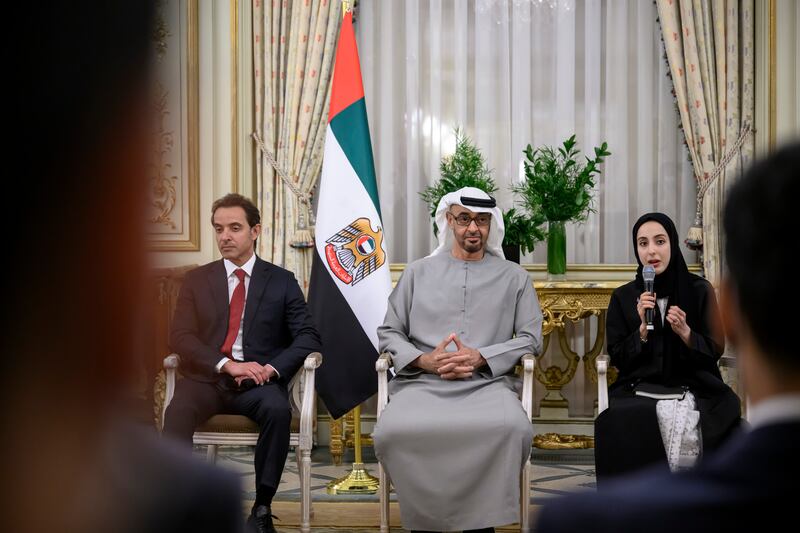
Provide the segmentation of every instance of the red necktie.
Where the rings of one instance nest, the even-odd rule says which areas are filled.
[[[221,353],[232,359],[232,348],[238,334],[245,302],[245,286],[244,281],[246,272],[242,269],[238,269],[233,272],[238,277],[239,283],[235,288],[230,302],[228,331],[221,349]]]

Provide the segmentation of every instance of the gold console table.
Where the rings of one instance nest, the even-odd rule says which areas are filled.
[[[538,381],[545,386],[547,393],[540,403],[542,407],[567,408],[567,401],[561,393],[562,387],[572,381],[582,358],[585,371],[594,384],[598,381],[594,362],[604,346],[606,312],[613,290],[625,282],[613,281],[600,282],[563,280],[565,281],[535,281],[534,286],[538,295],[543,315],[543,323],[542,327],[543,341],[542,353],[536,357],[541,360],[551,341],[551,334],[555,333],[558,339],[560,351],[566,360],[566,368],[555,364],[545,368],[540,364],[535,365],[535,375]],[[581,357],[570,348],[565,328],[568,321],[575,323],[592,316],[598,316],[597,334],[590,350]]]
[[[336,420],[331,420],[329,424],[330,432],[330,453],[333,463],[337,466],[341,464],[344,453],[347,448],[354,448],[355,434],[354,427],[355,423],[353,410]],[[373,446],[373,442],[371,434],[361,434],[361,446]]]

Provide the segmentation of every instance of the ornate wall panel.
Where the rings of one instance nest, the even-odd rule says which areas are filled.
[[[148,177],[148,202],[147,225],[151,249],[167,251],[199,251],[199,195],[198,62],[198,0],[165,0],[159,3],[157,22],[153,37],[157,66],[153,89],[154,130],[151,165]]]

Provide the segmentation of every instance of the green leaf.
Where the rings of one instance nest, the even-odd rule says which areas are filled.
[[[512,189],[521,199],[520,205],[530,214],[540,213],[547,221],[584,221],[589,213],[594,211],[592,204],[595,181],[592,176],[601,172],[597,166],[603,162],[603,157],[609,155],[606,142],[594,149],[595,158],[581,157],[577,145],[576,135],[572,134],[558,149],[548,146],[544,146],[534,149],[529,145],[524,151],[526,158],[524,166],[525,178],[523,182]]]
[[[503,213],[505,232],[503,243],[504,246],[519,246],[523,254],[528,253],[534,250],[535,243],[544,240],[545,234],[543,227],[545,221],[542,216],[528,215],[516,210],[515,208],[511,208]]]

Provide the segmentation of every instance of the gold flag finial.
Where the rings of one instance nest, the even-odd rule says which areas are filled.
[[[350,4],[349,0],[342,0],[342,16],[343,18],[350,9]]]

